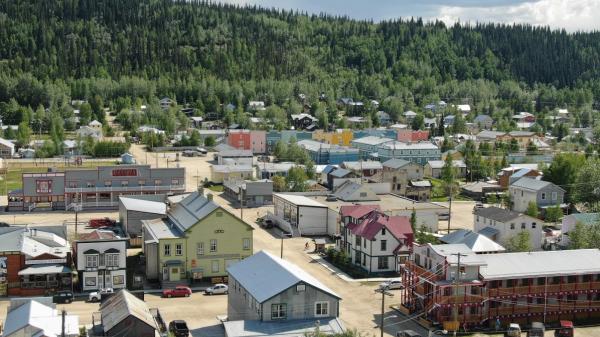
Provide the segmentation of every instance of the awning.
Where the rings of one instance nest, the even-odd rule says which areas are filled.
[[[35,265],[22,270],[18,272],[18,275],[28,275],[49,274],[56,274],[71,273],[71,269],[63,265],[57,264],[51,264],[47,265]]]
[[[170,261],[166,261],[165,264],[166,265],[168,266],[181,265],[183,264],[183,262],[179,260],[168,260]]]

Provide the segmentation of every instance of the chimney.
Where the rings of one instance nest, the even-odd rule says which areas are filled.
[[[212,193],[208,193],[207,196],[207,198],[209,201],[213,201],[213,195]]]
[[[202,185],[198,185],[197,190],[200,195],[204,195],[204,187]]]

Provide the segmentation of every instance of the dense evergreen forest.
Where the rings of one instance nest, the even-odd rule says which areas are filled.
[[[264,100],[268,105],[275,104],[288,111],[289,99],[302,93],[315,102],[323,92],[332,106],[338,97],[380,100],[384,108],[395,116],[409,108],[417,110],[425,104],[440,99],[455,103],[471,103],[478,111],[490,113],[501,110],[546,112],[557,107],[566,107],[575,111],[591,110],[600,96],[600,32],[569,34],[541,26],[484,24],[468,27],[457,25],[448,28],[441,23],[425,23],[418,19],[376,23],[339,17],[211,4],[194,1],[146,0],[13,0],[0,3],[0,111],[5,123],[17,124],[32,117],[16,106],[34,110],[40,106],[58,109],[71,99],[87,99],[97,113],[102,105],[114,105],[118,99],[155,101],[156,97],[169,96],[181,103],[191,103],[200,113],[216,111],[229,102],[243,107],[250,100]]]

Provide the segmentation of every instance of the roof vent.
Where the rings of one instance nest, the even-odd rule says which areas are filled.
[[[206,197],[207,197],[208,201],[213,201],[213,195],[212,193],[208,193]]]

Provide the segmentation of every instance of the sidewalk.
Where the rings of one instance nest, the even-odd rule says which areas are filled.
[[[318,263],[326,269],[330,271],[335,275],[341,279],[347,282],[382,282],[397,278],[398,277],[385,278],[379,277],[381,278],[367,278],[355,279],[351,277],[347,274],[336,267],[324,259],[318,254],[312,254],[308,253],[307,255],[314,261]]]

